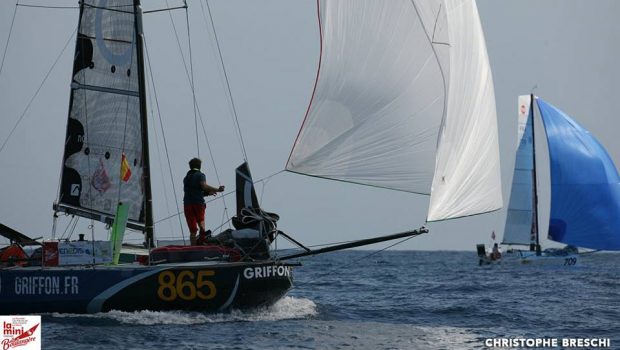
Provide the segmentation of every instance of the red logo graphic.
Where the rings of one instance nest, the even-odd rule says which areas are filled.
[[[40,334],[40,316],[3,316],[2,319],[3,329],[1,345],[3,350],[7,350],[16,348],[25,349],[40,349],[41,345]],[[33,326],[29,326],[33,323],[33,321],[37,322]]]
[[[103,161],[100,158],[100,162],[99,166],[95,171],[92,176],[91,184],[98,192],[103,193],[107,191],[111,187],[111,183],[106,169],[105,169]]]

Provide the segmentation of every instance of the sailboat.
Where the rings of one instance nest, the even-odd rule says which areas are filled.
[[[152,205],[141,6],[139,0],[81,1],[70,96],[70,105],[59,195],[53,210],[111,225],[112,232],[110,241],[43,242],[38,256],[11,256],[0,270],[0,312],[11,314],[54,312],[90,313],[114,310],[192,310],[215,312],[275,304],[292,286],[292,267],[301,264],[293,259],[395,239],[407,238],[428,232],[427,227],[311,250],[277,228],[278,215],[260,209],[248,163],[237,167],[237,215],[232,221],[234,229],[225,230],[203,247],[156,247]],[[285,168],[289,172],[430,196],[427,222],[445,220],[495,211],[502,205],[496,113],[492,78],[476,5],[473,0],[380,1],[322,1],[317,1],[321,54],[311,102]],[[134,263],[118,264],[118,243],[125,228],[143,232],[146,258]],[[283,236],[300,246],[301,252],[277,255],[270,243]],[[15,243],[32,241],[6,226],[0,232]]]
[[[519,97],[519,145],[517,151],[510,199],[502,245],[522,245],[530,247],[528,251],[518,251],[521,263],[542,262],[571,266],[579,263],[578,247],[599,250],[620,250],[620,178],[612,160],[605,149],[594,136],[565,113],[537,96],[527,95]],[[543,250],[540,243],[538,186],[535,133],[535,114],[541,118],[549,153],[551,193],[550,220],[548,224],[548,240],[567,244],[565,248],[550,248]]]

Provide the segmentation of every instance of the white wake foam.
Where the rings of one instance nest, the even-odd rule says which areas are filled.
[[[174,324],[184,325],[214,323],[246,321],[275,321],[289,319],[298,319],[310,317],[317,314],[316,304],[309,299],[286,296],[275,304],[269,307],[261,308],[249,311],[234,310],[229,313],[207,314],[196,312],[172,311],[147,311],[127,312],[114,310],[105,313],[89,314],[61,314],[55,313],[51,315],[55,318],[85,318],[108,319],[120,322],[124,324],[141,325]]]

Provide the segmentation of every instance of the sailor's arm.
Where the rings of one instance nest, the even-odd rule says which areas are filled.
[[[218,191],[219,192],[223,192],[225,190],[225,186],[214,187],[207,184],[206,181],[201,181],[200,184],[202,189],[206,194],[207,195],[216,195]]]

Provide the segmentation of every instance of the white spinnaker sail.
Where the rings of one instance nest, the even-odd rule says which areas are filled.
[[[466,216],[492,211],[502,207],[502,194],[497,121],[493,81],[482,28],[475,1],[471,0],[445,0],[449,32],[450,52],[450,79],[447,110],[445,124],[439,137],[437,159],[428,214],[428,222]]]
[[[518,145],[515,162],[510,198],[507,213],[506,222],[502,244],[516,244],[529,245],[533,240],[531,236],[533,219],[533,167],[534,163],[532,118],[530,114],[531,99],[530,95],[519,96],[518,103],[519,108],[518,115]]]
[[[287,164],[286,170],[309,175],[417,193],[430,194],[435,170],[440,170],[443,183],[434,187],[428,220],[438,220],[490,211],[501,207],[501,196],[497,134],[493,88],[482,32],[473,1],[466,1],[460,6],[440,0],[424,1],[323,0],[319,2],[322,40],[321,60],[314,94],[305,119]],[[488,168],[481,169],[471,158],[479,161],[479,156]],[[457,84],[454,90],[459,96],[453,96],[451,84]],[[450,152],[457,153],[460,160],[450,156]]]
[[[418,193],[429,193],[435,161],[435,147],[445,101],[445,89],[440,65],[423,24],[410,1],[377,1],[359,0],[319,1],[322,41],[322,56],[314,96],[287,165],[287,170],[310,175]],[[446,24],[440,15],[439,25]],[[429,19],[431,27],[436,21]]]

